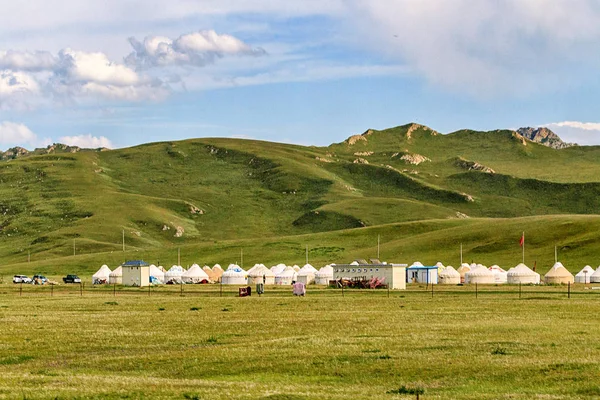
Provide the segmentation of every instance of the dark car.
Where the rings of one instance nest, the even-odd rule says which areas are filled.
[[[63,281],[65,284],[70,283],[81,283],[81,279],[76,275],[75,275],[70,274],[65,277],[63,277]]]

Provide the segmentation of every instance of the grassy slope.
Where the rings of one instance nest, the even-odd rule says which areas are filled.
[[[595,264],[599,202],[600,184],[595,182],[600,171],[599,149],[594,147],[555,150],[531,143],[524,144],[509,131],[487,133],[462,131],[447,135],[433,135],[428,131],[416,128],[408,139],[409,125],[382,131],[376,131],[352,146],[344,142],[323,148],[231,139],[204,139],[150,144],[115,151],[38,156],[0,163],[0,274],[43,272],[60,275],[71,269],[87,275],[105,261],[111,266],[128,258],[140,258],[172,265],[176,260],[176,248],[181,247],[185,262],[222,263],[239,261],[239,249],[244,248],[246,266],[255,262],[302,262],[306,243],[312,247],[311,259],[316,263],[335,262],[375,255],[375,237],[382,234],[385,259],[400,261],[444,262],[455,264],[457,243],[461,240],[479,262],[514,264],[518,259],[519,248],[514,246],[521,230],[527,230],[530,261],[551,262],[554,244],[560,245],[575,271],[585,264]],[[479,162],[496,170],[496,175],[465,171],[452,162],[458,157]],[[405,152],[425,155],[432,160],[416,166],[406,164],[399,156]],[[369,160],[369,165],[353,163],[357,152],[374,152],[360,157]],[[121,253],[121,232],[125,231],[128,253]],[[457,211],[476,218],[469,220],[456,219]],[[174,237],[177,226],[184,229],[183,237]],[[203,215],[190,213],[192,206],[204,211]],[[34,262],[26,265],[28,251]],[[464,192],[476,201],[467,201]],[[78,255],[72,257],[74,243]],[[532,216],[528,219],[505,219]]]
[[[477,300],[472,292],[438,293],[432,300],[426,291],[394,293],[387,299],[384,290],[366,295],[347,290],[344,298],[339,291],[309,292],[308,298],[293,298],[290,293],[251,298],[179,296],[177,291],[149,296],[142,290],[138,295],[112,294],[79,295],[61,293],[17,296],[14,292],[0,296],[3,342],[0,348],[0,397],[37,399],[58,398],[170,398],[294,400],[321,399],[412,399],[416,397],[387,394],[400,386],[425,389],[425,399],[529,399],[533,398],[590,399],[600,396],[598,382],[600,349],[592,341],[597,329],[589,317],[598,314],[597,293],[581,291],[568,301],[564,293],[539,292],[542,288],[525,288],[524,298],[520,301],[514,287],[512,293],[480,293]]]

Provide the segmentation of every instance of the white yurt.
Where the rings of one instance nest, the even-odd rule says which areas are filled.
[[[580,271],[580,272],[575,275],[575,282],[578,283],[590,283],[591,275],[595,272],[593,268],[591,266],[587,265]]]
[[[438,268],[438,275],[439,277],[439,273],[445,269],[445,267],[442,262],[438,262],[434,265]]]
[[[600,283],[600,265],[596,270],[590,277],[590,283]]]
[[[247,272],[237,265],[235,264],[230,264],[226,271],[222,274],[221,279],[222,284],[231,285],[246,285],[248,281],[247,278]]]
[[[460,275],[456,269],[451,266],[446,266],[438,275],[439,283],[448,285],[453,284],[461,284],[461,279]]]
[[[217,280],[214,278],[214,274],[210,266],[206,265],[202,268],[205,273],[206,273],[209,278],[210,282],[214,282]]]
[[[457,272],[459,272],[461,279],[461,283],[465,283],[465,274],[471,270],[471,268],[468,263],[464,263],[458,268]]]
[[[190,284],[208,283],[210,280],[210,278],[198,264],[193,264],[181,277],[183,283]]]
[[[92,276],[92,284],[105,284],[109,283],[110,274],[111,272],[110,268],[106,265],[102,265],[100,269]]]
[[[261,267],[263,265],[262,264],[258,264],[258,263],[254,265],[254,266],[247,270],[248,275],[250,275],[250,273],[251,273],[256,269]]]
[[[276,275],[275,278],[275,284],[278,285],[290,285],[297,280],[297,272],[292,268],[294,267],[286,267],[281,273]]]
[[[417,261],[415,262],[411,265],[409,266],[412,267],[422,267],[424,266],[421,262]]]
[[[330,280],[333,280],[333,268],[331,265],[327,265],[323,267],[316,273],[315,274],[315,284],[322,285],[328,285]]]
[[[224,272],[224,271],[220,265],[219,264],[215,264],[212,268],[213,276],[215,282],[221,282],[221,278]]]
[[[574,276],[566,269],[562,263],[556,262],[552,268],[545,274],[544,279],[545,284],[565,284],[574,283]]]
[[[496,284],[502,284],[507,283],[508,279],[508,272],[503,269],[497,265],[492,265],[489,269],[494,275],[494,279]]]
[[[297,265],[293,265],[292,268],[293,268],[295,272],[299,272],[301,268]]]
[[[277,275],[284,271],[287,266],[284,264],[280,263],[280,264],[274,266],[270,268],[271,271],[276,275]]]
[[[266,285],[273,285],[275,282],[275,275],[270,269],[263,265],[261,265],[248,271],[248,284],[252,284],[263,283]]]
[[[158,269],[164,273],[168,272],[167,271],[164,267],[159,265],[158,268]]]
[[[165,283],[178,284],[182,283],[182,276],[186,270],[182,267],[177,265],[173,265],[165,274],[164,281]]]
[[[109,274],[109,283],[112,284],[122,284],[122,268],[123,267],[119,266]]]
[[[165,275],[165,273],[158,268],[158,267],[153,264],[149,266],[149,271],[150,277],[153,277],[157,279],[160,283],[164,283]]]
[[[532,270],[524,264],[522,262],[507,272],[508,283],[513,284],[540,284],[540,275]]]
[[[465,273],[465,283],[470,284],[495,284],[495,278],[493,272],[484,266],[482,265],[480,266],[476,266],[469,271]]]
[[[306,285],[311,284],[315,282],[315,274],[319,271],[310,264],[306,264],[298,271],[297,280],[298,282],[303,283]]]

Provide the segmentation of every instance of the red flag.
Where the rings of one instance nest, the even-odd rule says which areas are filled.
[[[524,244],[524,232],[522,236],[520,239],[519,243],[522,248]]]

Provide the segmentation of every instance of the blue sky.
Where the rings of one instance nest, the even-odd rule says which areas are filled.
[[[4,5],[0,20],[0,150],[17,145],[29,148],[60,142],[88,147],[124,147],[147,142],[202,137],[236,137],[324,146],[370,128],[380,129],[417,121],[444,133],[464,128],[487,130],[547,125],[566,140],[583,144],[600,144],[600,106],[597,100],[600,89],[600,0],[452,0],[334,0],[326,1],[218,0],[106,0],[102,2],[83,0],[25,0]]]

